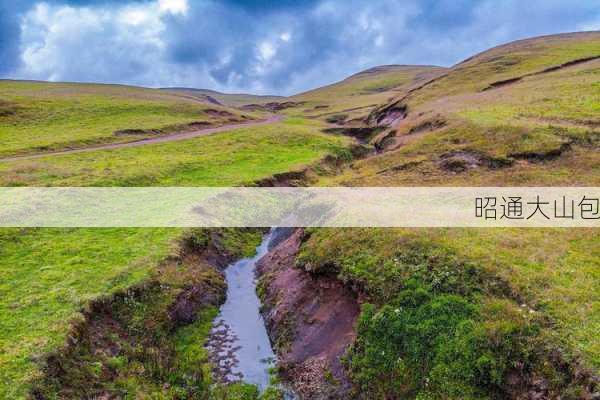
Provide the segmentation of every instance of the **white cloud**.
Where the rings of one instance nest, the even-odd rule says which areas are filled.
[[[277,51],[273,44],[265,41],[261,43],[258,47],[260,57],[264,62],[268,62],[269,61],[276,55]]]
[[[146,8],[138,7],[130,7],[125,9],[119,13],[119,20],[124,24],[137,25],[146,24],[152,21],[155,17],[155,13],[151,12],[153,11]]]
[[[143,74],[152,64],[158,62],[163,56],[164,44],[161,37],[165,27],[160,18],[159,8],[155,2],[143,5],[106,8],[100,7],[78,7],[47,5],[43,3],[38,5],[26,14],[22,21],[22,67],[18,73],[20,77],[32,79],[57,80],[113,81],[122,79],[131,82],[145,82],[149,77]]]
[[[183,15],[187,14],[189,6],[188,5],[187,0],[159,0],[159,9],[163,12],[168,12],[174,14],[179,14]]]
[[[578,29],[582,31],[600,31],[600,15],[596,20],[590,21],[580,25]]]

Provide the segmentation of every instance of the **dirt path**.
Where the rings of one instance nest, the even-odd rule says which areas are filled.
[[[48,152],[28,155],[0,158],[0,162],[6,162],[22,160],[35,159],[51,156],[81,153],[94,151],[136,147],[152,144],[165,143],[185,140],[189,139],[242,128],[254,126],[259,126],[273,124],[283,120],[282,115],[272,115],[264,120],[227,125],[187,132],[172,134],[170,135],[144,139],[123,143],[119,143],[91,146],[83,148]]]

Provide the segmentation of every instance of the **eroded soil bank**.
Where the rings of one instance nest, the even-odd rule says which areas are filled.
[[[263,303],[263,313],[271,339],[279,357],[279,366],[281,377],[291,384],[295,392],[303,399],[349,398],[350,386],[341,359],[348,347],[355,340],[355,325],[360,310],[357,298],[334,277],[315,276],[295,266],[295,261],[301,242],[303,230],[299,229],[292,232],[259,261],[257,270],[259,277],[259,293]]]
[[[32,397],[36,399],[113,399],[136,398],[195,399],[229,399],[228,388],[214,385],[206,352],[203,347],[219,305],[225,301],[226,285],[222,269],[233,261],[250,255],[262,237],[262,231],[238,229],[200,230],[188,231],[181,239],[178,251],[163,262],[152,277],[137,286],[94,301],[82,313],[82,318],[74,324],[64,347],[42,360],[42,374],[34,383]],[[234,391],[253,392],[253,387],[234,387]],[[250,399],[259,397],[257,392],[255,396],[243,397]]]

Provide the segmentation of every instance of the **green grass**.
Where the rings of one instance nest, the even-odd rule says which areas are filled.
[[[317,230],[303,247],[301,261],[326,269],[334,267],[341,280],[365,291],[374,307],[363,314],[360,345],[355,352],[354,372],[379,395],[387,390],[379,379],[393,358],[373,358],[391,341],[413,340],[414,347],[391,350],[409,355],[406,366],[420,365],[422,353],[435,354],[434,366],[414,380],[393,380],[404,388],[421,391],[422,398],[452,391],[466,397],[479,397],[479,381],[472,378],[480,365],[489,365],[489,354],[503,363],[507,360],[489,348],[490,337],[497,343],[510,332],[521,338],[522,312],[535,310],[525,328],[537,328],[523,336],[527,345],[531,338],[564,350],[569,357],[579,357],[594,371],[600,370],[600,350],[597,338],[600,322],[598,233],[593,230],[474,230],[470,229],[374,230]],[[533,77],[500,89],[479,92],[494,81],[520,76],[578,58],[599,54],[597,32],[583,35],[543,38],[494,49],[455,67],[448,76],[417,92],[408,99],[409,118],[397,128],[400,135],[435,114],[447,122],[446,127],[426,134],[396,150],[356,162],[336,176],[321,177],[319,185],[405,186],[440,185],[497,186],[512,185],[600,185],[597,133],[599,98],[598,61]],[[301,168],[348,145],[348,140],[319,133],[320,123],[307,122],[306,116],[323,118],[342,113],[350,119],[362,116],[392,96],[399,96],[441,70],[392,68],[373,74],[359,74],[340,83],[290,98],[307,104],[284,111],[291,116],[285,123],[242,129],[181,142],[0,163],[0,185],[119,186],[167,186],[244,185],[280,172]],[[4,230],[0,233],[0,397],[20,397],[26,392],[30,379],[38,376],[39,357],[63,343],[70,320],[86,301],[145,280],[171,250],[170,242],[182,232],[178,230]],[[0,82],[0,154],[10,154],[115,140],[112,131],[125,128],[157,128],[198,118],[196,103],[162,92],[113,86]],[[518,161],[502,168],[479,167],[458,173],[440,169],[440,155],[459,150],[502,160],[514,153],[551,151],[567,141],[574,145],[557,159],[541,162]],[[206,335],[208,316],[176,337],[176,350],[187,363],[204,362],[205,354],[197,343]],[[421,318],[429,308],[448,303],[447,295],[460,297],[449,300],[473,313],[447,327],[439,323],[436,314]],[[427,294],[421,303],[402,303],[407,279],[416,277]],[[418,332],[437,326],[430,334],[448,347],[423,344]],[[243,255],[253,250],[233,235],[228,245]],[[505,282],[512,294],[496,293],[489,283]],[[401,259],[416,248],[429,259]],[[238,387],[239,397],[256,397],[251,387]],[[475,336],[459,334],[472,323],[480,328]],[[439,386],[430,393],[422,385],[425,377]],[[463,286],[472,278],[459,272],[473,271],[477,284]],[[494,374],[476,375],[489,381],[504,370],[499,367]],[[508,347],[521,351],[526,347],[519,340]],[[470,352],[475,347],[492,351],[484,355]],[[524,300],[526,307],[515,303],[514,292]],[[409,307],[396,316],[395,306]],[[472,387],[455,385],[467,379]],[[417,314],[426,327],[414,323]],[[372,367],[390,361],[380,369]]]
[[[168,264],[158,269],[167,256],[178,255],[180,246],[174,241],[181,238],[189,246],[190,239],[196,237],[192,251],[201,251],[206,244],[206,230],[191,231],[182,237],[182,229],[29,229],[25,230],[1,229],[0,234],[0,350],[0,398],[23,398],[32,383],[40,379],[38,367],[45,354],[55,351],[64,344],[71,324],[79,318],[79,312],[91,300],[124,290],[145,281],[156,279],[172,290],[152,297],[149,303],[140,304],[139,311],[144,313],[155,312],[161,315],[166,307],[173,302],[179,288],[189,285],[192,280],[213,279],[213,273],[197,273],[195,268],[187,272],[179,266]],[[216,309],[206,308],[196,323],[177,331],[172,341],[175,350],[176,370],[184,375],[199,368],[207,378],[210,370],[203,345]],[[262,237],[261,232],[224,229],[219,236],[222,248],[234,257],[252,256]],[[118,380],[108,385],[121,390],[157,391],[150,380],[139,380],[123,366],[116,366],[123,371]],[[146,324],[160,317],[141,317],[129,302],[117,317],[130,321],[127,326],[131,334],[143,334]],[[86,368],[92,368],[98,361],[90,354],[81,359]],[[82,382],[73,382],[74,387]]]
[[[181,230],[170,229],[43,229],[29,230],[3,229],[0,233],[0,384],[0,397],[18,398],[24,394],[31,379],[37,377],[39,357],[63,343],[71,320],[88,300],[132,285],[148,278],[159,262],[171,252],[173,239],[181,235]],[[314,163],[329,153],[339,151],[349,142],[346,138],[328,136],[319,132],[316,125],[293,119],[287,124],[242,129],[226,133],[179,142],[126,149],[49,157],[32,161],[23,161],[0,164],[0,174],[3,185],[19,184],[30,185],[189,185],[194,186],[247,184],[259,179]],[[233,235],[228,235],[226,245],[244,256],[254,251],[254,245],[245,245]]]
[[[173,229],[1,229],[0,234],[0,327],[0,398],[17,398],[23,395],[29,381],[37,376],[36,360],[64,343],[71,320],[76,317],[78,310],[93,298],[126,288],[149,277],[159,261],[171,253],[172,240],[182,231]]]
[[[156,90],[113,85],[61,84],[13,81],[0,81],[0,156],[56,150],[73,147],[83,147],[94,144],[129,141],[153,135],[117,136],[113,132],[126,129],[159,129],[165,132],[181,129],[182,124],[201,121],[222,124],[232,117],[240,117],[241,113],[235,110],[203,103]],[[231,113],[226,116],[211,115],[205,111],[211,109]]]
[[[416,105],[443,97],[482,90],[492,83],[533,73],[574,60],[587,57],[600,55],[600,43],[597,31],[572,35],[560,35],[530,39],[522,42],[515,42],[486,51],[456,66],[443,78],[428,86],[413,96],[411,102]]]
[[[398,137],[403,137],[413,128],[434,117],[446,122],[445,126],[422,134],[398,148],[368,159],[357,161],[336,176],[322,176],[319,185],[387,186],[600,186],[599,130],[600,88],[597,84],[600,64],[598,60],[556,71],[526,78],[517,83],[493,90],[480,91],[492,82],[526,74],[576,59],[600,54],[598,33],[536,39],[523,43],[515,43],[486,52],[452,69],[448,76],[416,92],[406,100],[409,116],[396,127]],[[542,323],[538,339],[560,349],[569,357],[581,357],[585,366],[596,373],[600,370],[600,350],[598,339],[600,299],[595,288],[600,285],[600,257],[597,244],[600,237],[596,230],[576,229],[524,229],[520,230],[430,229],[412,230],[330,231],[318,234],[305,253],[304,258],[317,264],[339,263],[341,278],[380,294],[387,293],[386,302],[400,289],[393,284],[395,254],[404,250],[408,241],[421,237],[461,260],[473,263],[488,273],[501,278],[549,323]],[[460,172],[444,169],[441,156],[460,152],[482,160],[480,164]],[[561,154],[542,161],[517,158],[518,153],[547,154],[561,148],[567,142],[572,146]],[[510,159],[512,163],[490,168],[485,162]]]
[[[442,67],[414,66],[386,66],[373,71],[366,71],[354,75],[340,82],[296,95],[290,98],[291,101],[306,102],[300,106],[284,111],[288,114],[323,118],[338,113],[345,113],[348,119],[356,118],[367,115],[375,106],[385,102],[391,97],[404,94],[411,86],[424,81],[444,71]]]
[[[435,395],[463,398],[485,398],[484,393],[502,393],[506,388],[505,374],[516,361],[528,363],[528,368],[543,371],[554,384],[561,381],[562,371],[548,369],[547,350],[559,348],[567,360],[582,359],[584,366],[594,371],[600,370],[600,352],[598,340],[600,296],[595,289],[600,283],[600,255],[597,246],[600,234],[590,229],[330,229],[313,229],[302,247],[298,263],[318,273],[332,273],[362,294],[366,302],[373,304],[363,314],[359,327],[359,338],[349,360],[354,380],[375,398],[391,391],[413,396],[418,392]],[[460,321],[451,326],[439,312],[423,318],[423,314],[438,301],[447,301],[450,295],[454,304],[469,304],[477,310],[468,317],[484,328],[470,345],[456,343],[455,339],[466,340]],[[475,359],[485,356],[497,372],[483,371],[464,358],[469,351]],[[498,343],[513,334],[516,341],[498,348]],[[436,381],[436,374],[445,370],[442,381]],[[446,361],[455,363],[447,370]],[[445,359],[452,351],[458,353]],[[396,359],[401,364],[393,368]]]
[[[600,343],[597,338],[597,333],[600,329],[600,294],[596,289],[600,284],[600,249],[597,244],[600,240],[600,231],[589,229],[506,230],[502,229],[486,230],[477,230],[457,229],[453,230],[436,232],[435,238],[461,255],[482,263],[513,284],[517,291],[526,295],[527,301],[532,303],[537,309],[548,314],[556,324],[544,333],[559,342],[574,354],[581,355],[595,371],[600,371]]]
[[[585,67],[573,67],[569,70],[559,71],[546,75],[529,78],[520,83],[515,85],[501,97],[490,92],[479,99],[465,102],[461,107],[459,114],[475,122],[487,125],[510,122],[523,125],[560,124],[575,129],[579,125],[579,130],[592,130],[592,127],[586,127],[591,121],[599,122],[600,104],[600,61],[591,62]]]
[[[493,90],[478,91],[490,82],[510,75],[518,76],[572,60],[600,54],[598,33],[563,37],[560,36],[507,45],[482,54],[452,69],[448,76],[416,92],[407,99],[408,117],[396,127],[397,138],[410,138],[412,129],[431,119],[446,121],[444,127],[419,135],[412,135],[413,140],[397,149],[369,159],[359,161],[336,177],[326,179],[322,184],[375,185],[389,186],[398,185],[500,185],[593,185],[600,182],[598,143],[600,139],[600,88],[598,84],[600,59],[553,72],[529,77],[517,83]],[[465,151],[485,160],[498,159],[504,162],[503,168],[491,168],[482,164],[459,173],[441,168],[440,156]],[[525,153],[544,155],[558,150],[567,143],[571,144],[570,150],[565,151],[558,157],[542,162],[515,160],[513,156]]]
[[[44,186],[48,185],[59,186],[223,186],[247,184],[276,173],[300,168],[318,160],[327,154],[341,150],[350,141],[343,137],[336,137],[320,133],[314,124],[287,123],[247,128],[184,141],[105,151],[58,156],[0,164],[0,184],[4,186]]]
[[[544,370],[544,353],[557,348],[568,361],[578,360],[596,374],[600,371],[600,349],[597,333],[600,328],[600,299],[595,288],[600,285],[600,257],[597,244],[600,238],[596,231],[583,229],[507,229],[345,230],[316,230],[304,246],[299,263],[315,268],[333,269],[340,279],[361,291],[376,308],[363,312],[357,344],[349,359],[353,379],[374,397],[403,394],[410,398],[419,392],[422,398],[486,398],[481,389],[487,387],[488,395],[505,389],[489,386],[489,377],[482,376],[472,361],[483,355],[472,353],[473,347],[489,349],[481,337],[455,342],[456,333],[467,339],[484,327],[484,337],[494,337],[494,322],[515,328],[514,312],[531,313],[535,320],[516,325],[534,330],[519,344],[515,342],[489,359],[500,366],[507,355],[516,350],[536,355],[527,361],[535,369]],[[600,64],[597,60],[549,73],[528,77],[517,83],[493,90],[480,91],[492,82],[531,73],[576,59],[600,54],[599,37],[597,33],[568,37],[543,38],[491,50],[453,68],[447,76],[416,92],[407,99],[408,117],[395,128],[399,138],[409,134],[410,130],[431,119],[446,121],[444,126],[415,136],[397,149],[355,163],[335,176],[322,176],[318,185],[391,186],[594,186],[600,185],[600,161],[598,149],[600,92],[597,83]],[[481,296],[468,301],[478,309],[474,327],[464,330],[471,322],[459,322],[451,332],[437,330],[428,336],[441,340],[428,347],[419,333],[436,326],[436,318],[412,318],[435,302],[435,294],[426,302],[408,310],[397,298],[412,279],[422,280],[422,264],[435,272],[438,261],[449,256],[460,264],[472,264],[482,276],[495,277],[476,283]],[[480,158],[480,164],[460,172],[444,169],[441,156],[457,152]],[[496,280],[509,286],[508,307],[491,307],[497,300],[488,285]],[[570,142],[570,148],[558,156],[539,161],[518,158],[519,154],[550,154]],[[429,254],[429,261],[399,262],[416,244],[420,254]],[[455,265],[439,275],[439,282],[451,282],[461,269]],[[559,382],[561,373],[555,370],[548,375],[549,380]],[[568,398],[577,398],[577,388],[571,387],[572,392],[563,394]],[[389,367],[399,356],[402,360],[397,370]],[[463,296],[465,290],[454,288],[449,294]],[[492,161],[505,163],[495,167],[485,164]],[[455,364],[446,364],[448,354]],[[456,282],[469,281],[461,276]]]

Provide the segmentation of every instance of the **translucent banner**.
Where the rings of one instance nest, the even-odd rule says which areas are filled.
[[[305,227],[600,227],[600,187],[384,187],[272,188],[224,187],[170,187],[166,188],[0,188],[0,227]]]

